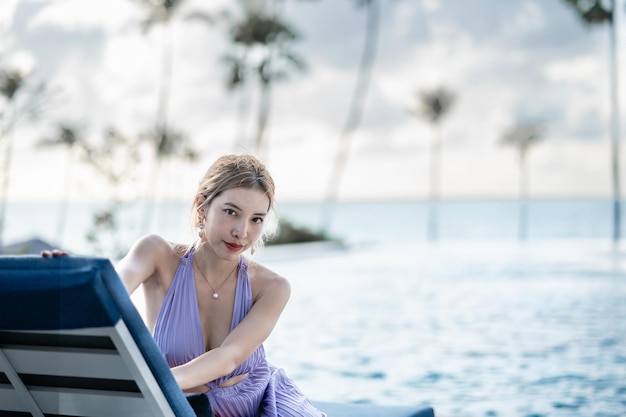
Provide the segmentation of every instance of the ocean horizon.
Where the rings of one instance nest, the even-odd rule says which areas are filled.
[[[427,201],[395,201],[339,202],[331,205],[331,216],[328,218],[328,206],[321,202],[296,202],[279,204],[278,213],[280,217],[298,226],[316,231],[325,230],[331,237],[349,244],[358,244],[384,242],[423,242],[433,240],[429,230],[430,214],[433,206]],[[96,249],[91,246],[86,236],[93,222],[93,213],[107,205],[103,203],[72,202],[65,206],[59,202],[8,202],[4,239],[6,244],[37,238],[78,253],[93,253]],[[524,231],[526,240],[565,239],[612,239],[612,201],[607,199],[543,199],[526,201],[527,225]],[[520,202],[513,200],[453,200],[440,202],[435,205],[437,232],[435,240],[520,240]],[[189,223],[190,202],[184,201],[165,201],[150,207],[152,222],[143,222],[146,206],[143,202],[130,203],[120,206],[115,237],[119,246],[126,249],[140,236],[146,233],[157,233],[172,241],[188,242],[195,237]],[[626,236],[626,210],[622,204],[621,236]],[[63,219],[65,226],[59,227]]]

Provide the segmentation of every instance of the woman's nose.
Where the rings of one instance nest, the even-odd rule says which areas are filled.
[[[247,231],[246,222],[244,221],[238,221],[234,224],[232,233],[233,237],[237,238],[238,239],[243,239],[246,237]]]

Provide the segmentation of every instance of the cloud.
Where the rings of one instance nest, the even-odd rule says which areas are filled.
[[[109,0],[105,1],[91,0],[56,0],[43,3],[43,7],[30,19],[29,28],[33,30],[41,28],[52,27],[70,32],[75,32],[97,30],[102,30],[107,33],[114,33],[128,26],[130,18],[139,18],[138,9],[128,0]]]

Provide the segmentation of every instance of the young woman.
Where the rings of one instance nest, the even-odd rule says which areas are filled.
[[[146,323],[170,366],[174,376],[199,416],[243,417],[268,416],[326,416],[313,406],[281,369],[276,368],[267,362],[262,343],[271,333],[290,296],[290,285],[286,279],[243,256],[246,250],[254,251],[270,228],[265,227],[274,211],[274,182],[264,165],[252,156],[227,155],[220,158],[210,167],[201,181],[192,205],[192,220],[198,236],[195,243],[188,245],[174,244],[156,235],[148,235],[138,240],[116,268],[130,294],[143,285],[146,310]]]

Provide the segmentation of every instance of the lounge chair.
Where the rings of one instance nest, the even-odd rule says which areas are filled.
[[[163,357],[110,262],[103,258],[74,257],[44,258],[36,256],[0,256],[0,416],[13,417],[75,416],[88,417],[133,416],[196,417],[173,377]],[[320,402],[316,404],[331,417],[357,417],[378,416],[401,417],[433,417],[433,411],[429,408],[419,410],[406,407],[384,407]]]

